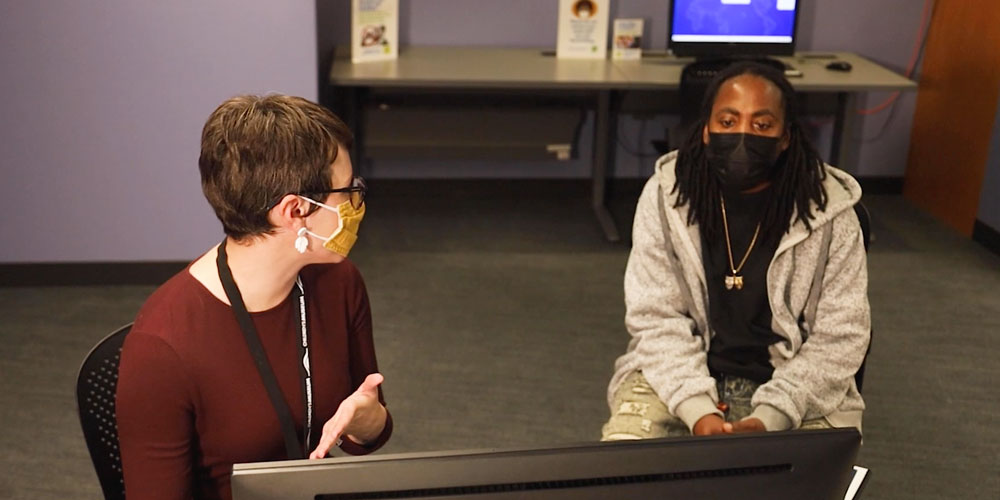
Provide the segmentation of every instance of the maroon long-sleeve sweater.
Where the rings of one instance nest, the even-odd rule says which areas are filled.
[[[117,419],[127,497],[148,499],[230,498],[230,476],[233,463],[279,460],[287,458],[280,424],[231,308],[215,297],[185,269],[161,286],[144,304],[123,346],[116,400]],[[308,266],[301,272],[306,296],[314,395],[313,440],[317,441],[324,423],[333,416],[341,401],[353,393],[367,375],[377,371],[368,298],[360,272],[347,260],[341,264]],[[305,414],[300,374],[298,312],[290,297],[270,310],[251,314],[301,440]],[[345,438],[341,448],[349,454],[365,454],[385,444],[393,429],[390,417],[381,435],[366,447]]]

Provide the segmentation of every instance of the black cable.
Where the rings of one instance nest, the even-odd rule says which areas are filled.
[[[633,149],[622,139],[620,131],[621,129],[622,118],[618,117],[618,125],[616,128],[616,138],[617,142],[625,152],[631,156],[641,159],[646,159],[660,157],[659,153],[655,151],[651,152],[641,152],[646,125],[649,119],[643,119],[639,120],[640,125],[637,142],[638,149]]]

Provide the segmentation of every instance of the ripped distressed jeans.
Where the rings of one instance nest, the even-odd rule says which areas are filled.
[[[687,436],[692,433],[681,419],[669,413],[668,409],[645,379],[639,370],[626,377],[614,395],[611,417],[602,429],[602,441]],[[720,400],[728,405],[725,414],[725,420],[731,422],[743,419],[752,412],[751,399],[759,384],[744,378],[729,376],[724,376],[716,381]],[[819,429],[832,427],[822,418],[802,422],[800,429]]]

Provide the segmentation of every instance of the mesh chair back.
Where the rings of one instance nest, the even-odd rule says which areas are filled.
[[[854,210],[859,220],[863,237],[863,241],[866,252],[869,250],[872,239],[870,213],[866,206],[860,201],[854,205]]]
[[[115,414],[115,398],[121,349],[126,336],[132,326],[131,323],[120,328],[99,342],[86,357],[79,371],[77,383],[77,404],[84,437],[100,483],[106,499],[125,499],[121,459]]]
[[[870,213],[865,205],[859,201],[854,207],[855,212],[859,220],[862,232],[863,242],[866,252],[869,250],[870,244],[873,238],[871,231],[871,220]],[[871,330],[871,338],[863,361],[855,375],[856,386],[860,393],[863,386],[866,363],[867,358],[871,350],[871,345],[873,338],[873,330]]]

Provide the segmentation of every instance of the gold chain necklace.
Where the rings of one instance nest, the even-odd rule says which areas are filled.
[[[738,274],[742,269],[746,262],[750,253],[754,246],[758,236],[761,224],[758,222],[751,241],[743,257],[738,266],[734,266],[733,256],[729,232],[724,199],[720,197],[721,206],[726,239],[727,251],[731,273],[732,274],[725,277],[725,285],[727,290],[735,289],[739,290],[743,288],[743,277]]]

